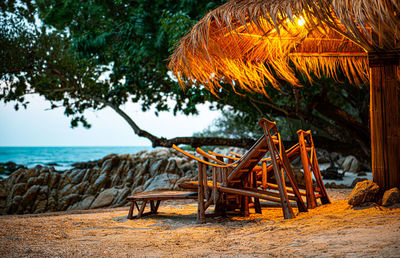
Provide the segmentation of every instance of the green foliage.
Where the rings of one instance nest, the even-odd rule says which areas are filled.
[[[201,87],[192,87],[185,90],[180,89],[175,80],[168,75],[167,62],[172,50],[180,38],[209,10],[221,5],[224,1],[207,2],[194,0],[175,1],[167,0],[136,1],[120,0],[107,1],[103,0],[84,1],[64,0],[25,0],[17,2],[9,1],[0,3],[1,16],[0,33],[0,58],[7,61],[0,63],[0,79],[3,84],[0,94],[0,100],[7,102],[17,100],[16,108],[28,105],[24,98],[27,94],[38,93],[51,102],[51,108],[63,107],[65,115],[71,116],[71,126],[89,126],[83,115],[84,110],[91,109],[99,110],[107,103],[118,107],[129,101],[140,103],[144,112],[154,106],[157,114],[162,111],[182,112],[187,115],[197,113],[196,105],[203,103],[212,103],[212,108],[224,110],[222,119],[202,134],[230,137],[256,137],[261,133],[256,122],[262,117],[278,121],[278,125],[283,135],[293,138],[298,128],[311,129],[317,134],[344,141],[352,142],[359,137],[359,141],[368,141],[368,137],[355,131],[368,123],[368,88],[355,86],[343,79],[344,84],[339,84],[328,78],[315,78],[312,85],[299,73],[298,77],[304,87],[295,88],[282,81],[280,91],[266,85],[266,90],[271,100],[262,95],[239,91],[235,92],[228,86],[222,90],[217,98]],[[106,71],[109,78],[99,80]],[[345,78],[339,74],[340,79]]]

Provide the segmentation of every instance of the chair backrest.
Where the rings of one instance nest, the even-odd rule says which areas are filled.
[[[231,172],[228,177],[228,182],[248,176],[251,171],[266,154],[268,151],[267,143],[265,134],[263,136],[259,138],[257,142],[252,146],[246,154],[237,161],[236,160],[237,165]]]

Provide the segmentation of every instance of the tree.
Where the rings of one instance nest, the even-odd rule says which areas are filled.
[[[364,99],[368,97],[363,88],[358,88],[349,84],[338,87],[334,81],[324,78],[314,80],[323,87],[294,88],[282,82],[282,93],[272,88],[267,89],[271,99],[267,99],[263,96],[245,93],[238,95],[232,90],[225,90],[216,97],[201,88],[194,87],[184,90],[180,89],[175,80],[168,75],[167,60],[175,44],[206,11],[220,5],[223,0],[207,3],[191,0],[178,2],[172,1],[80,1],[58,0],[54,1],[40,0],[36,1],[24,0],[19,5],[9,1],[0,5],[3,16],[1,35],[1,43],[7,51],[0,54],[11,61],[2,63],[0,74],[0,79],[6,83],[1,93],[0,98],[4,101],[16,100],[25,105],[24,98],[25,94],[39,93],[52,103],[52,108],[64,107],[66,115],[72,117],[72,126],[90,126],[83,116],[85,110],[91,108],[97,110],[108,106],[112,108],[128,122],[136,134],[150,139],[154,146],[170,146],[174,144],[185,143],[193,146],[210,145],[231,145],[247,147],[255,141],[250,134],[243,138],[209,137],[179,137],[172,139],[159,138],[143,130],[128,116],[123,111],[120,106],[128,101],[141,102],[143,112],[154,106],[157,112],[172,110],[174,113],[197,114],[196,104],[210,102],[214,108],[229,107],[235,116],[242,117],[242,121],[255,127],[258,119],[264,115],[273,120],[290,121],[289,125],[295,123],[302,123],[302,128],[307,129],[311,126],[319,131],[317,143],[321,144],[339,140],[340,144],[324,144],[330,148],[339,146],[348,150],[361,149],[368,140],[364,133],[355,135],[352,128],[358,127],[365,130]],[[339,101],[338,95],[348,96],[359,96],[346,103]],[[38,14],[43,24],[39,25],[31,18]],[[108,79],[100,82],[99,78],[106,71],[109,75]],[[174,100],[173,107],[167,104],[170,99]],[[361,151],[360,155],[368,155],[368,151]],[[6,17],[11,14],[15,16],[11,19]],[[28,22],[29,26],[20,26]],[[348,94],[351,90],[357,94]],[[295,140],[292,136],[288,140]]]

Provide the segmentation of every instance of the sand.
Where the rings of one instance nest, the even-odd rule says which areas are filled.
[[[190,200],[161,203],[160,215],[146,217],[136,220],[127,220],[128,207],[100,210],[59,212],[36,215],[9,215],[0,217],[0,257],[30,256],[34,257],[49,256],[111,256],[115,257],[148,256],[280,256],[344,256],[369,257],[373,256],[400,257],[400,208],[385,208],[374,205],[357,209],[350,208],[346,200],[351,190],[327,190],[333,203],[321,206],[306,213],[301,213],[294,219],[284,221],[280,207],[263,207],[263,214],[251,214],[248,218],[236,217],[209,219],[206,224],[195,224],[197,204]]]

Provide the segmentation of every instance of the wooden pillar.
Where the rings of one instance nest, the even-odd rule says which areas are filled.
[[[204,173],[203,173],[206,168],[204,164],[200,162],[198,162],[198,207],[197,222],[200,223],[205,223],[205,210],[204,197],[205,199],[204,192],[204,183],[203,176],[204,178]]]
[[[391,53],[369,53],[370,73],[370,114],[371,136],[371,150],[373,177],[374,182],[378,184],[382,191],[395,187],[400,187],[400,84],[397,75],[397,70],[399,62],[399,55]]]

